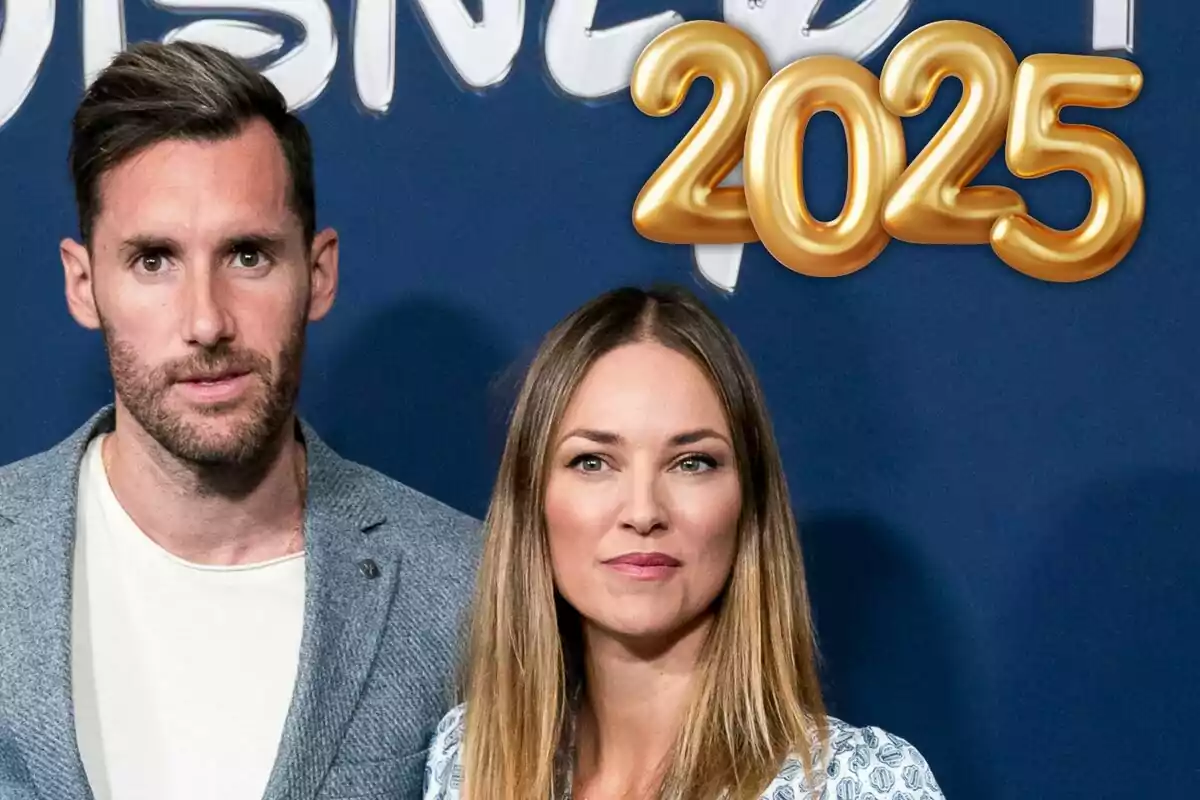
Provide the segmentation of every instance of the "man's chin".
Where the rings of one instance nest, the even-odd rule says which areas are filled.
[[[176,410],[166,425],[150,432],[162,447],[178,458],[201,465],[212,466],[248,464],[258,459],[268,445],[271,433],[260,409],[253,409],[242,403],[234,405],[224,404],[206,404],[202,407]]]
[[[163,405],[163,411],[173,427],[185,428],[197,432],[210,432],[220,435],[236,433],[238,429],[253,427],[264,412],[262,397],[243,396],[219,401],[198,402],[187,397],[175,396]]]

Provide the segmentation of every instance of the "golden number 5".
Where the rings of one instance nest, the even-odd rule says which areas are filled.
[[[990,235],[993,249],[1005,263],[1032,277],[1055,282],[1084,281],[1108,271],[1125,257],[1136,239],[1144,217],[1145,197],[1144,179],[1136,157],[1121,140],[1109,132],[1092,126],[1061,123],[1058,112],[1070,105],[1110,109],[1126,106],[1139,95],[1144,80],[1138,66],[1121,59],[1093,56],[1037,55],[1026,58],[1017,71],[1006,156],[1009,169],[1020,178],[1036,178],[1067,169],[1082,174],[1092,187],[1093,198],[1089,213],[1080,226],[1070,231],[1053,230],[1023,212],[999,219]]]
[[[765,247],[779,262],[798,273],[818,277],[837,277],[857,271],[871,262],[890,241],[879,217],[886,192],[903,170],[905,159],[904,133],[900,121],[881,105],[876,76],[854,61],[834,56],[813,56],[799,60],[780,71],[767,84],[754,107],[747,127],[744,169],[745,190],[751,217]],[[841,119],[846,134],[849,166],[846,197],[841,212],[831,223],[814,219],[805,203],[801,168],[804,133],[813,114],[830,110]]]
[[[633,225],[647,239],[667,243],[692,244],[721,244],[755,242],[759,237],[750,219],[742,187],[718,187],[741,159],[747,119],[757,96],[772,73],[765,55],[747,35],[729,25],[708,21],[692,21],[670,28],[652,41],[637,60],[631,79],[631,97],[644,114],[663,117],[678,110],[696,77],[708,77],[714,82],[714,96],[702,116],[644,185],[633,206]]]
[[[880,95],[887,109],[900,117],[912,117],[926,112],[945,78],[956,76],[963,84],[962,98],[951,116],[895,184],[883,209],[883,225],[893,237],[909,242],[932,244],[988,244],[992,227],[1000,217],[1027,211],[1025,203],[1014,190],[999,186],[966,186],[1004,144],[1017,62],[1010,48],[1000,37],[984,27],[963,21],[945,21],[928,24],[903,39],[887,58],[880,75]]]

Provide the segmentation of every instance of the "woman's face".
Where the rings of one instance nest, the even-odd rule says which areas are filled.
[[[575,392],[552,443],[545,512],[553,571],[559,592],[589,624],[622,638],[650,641],[672,637],[709,610],[731,573],[742,496],[729,427],[719,398],[701,370],[688,357],[654,342],[626,345],[598,359]]]

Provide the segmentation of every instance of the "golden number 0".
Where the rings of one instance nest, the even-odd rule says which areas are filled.
[[[905,144],[901,122],[884,108],[879,98],[878,81],[866,68],[848,59],[832,56],[814,56],[800,60],[783,69],[768,82],[752,111],[747,129],[744,168],[745,190],[751,217],[765,247],[780,263],[799,273],[816,277],[835,277],[853,273],[870,263],[890,241],[879,217],[886,192],[904,168]],[[813,114],[830,110],[841,119],[846,134],[849,165],[846,198],[840,214],[830,223],[813,218],[804,199],[801,167],[804,133]]]

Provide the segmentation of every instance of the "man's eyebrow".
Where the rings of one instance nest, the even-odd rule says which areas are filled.
[[[252,232],[229,237],[222,241],[222,249],[227,251],[244,248],[255,248],[270,252],[278,252],[286,247],[287,237],[283,231],[270,231]]]
[[[227,237],[221,241],[219,247],[222,252],[228,252],[239,249],[258,249],[269,252],[278,252],[284,249],[287,243],[287,236],[283,231],[273,230],[264,230],[242,233]],[[138,234],[128,238],[121,243],[118,252],[123,259],[138,253],[147,252],[158,252],[177,253],[183,249],[182,244],[172,237],[149,234]]]
[[[176,252],[182,248],[178,241],[166,236],[146,235],[134,235],[123,241],[120,246],[118,252],[122,257],[132,255],[136,253],[156,251]]]

